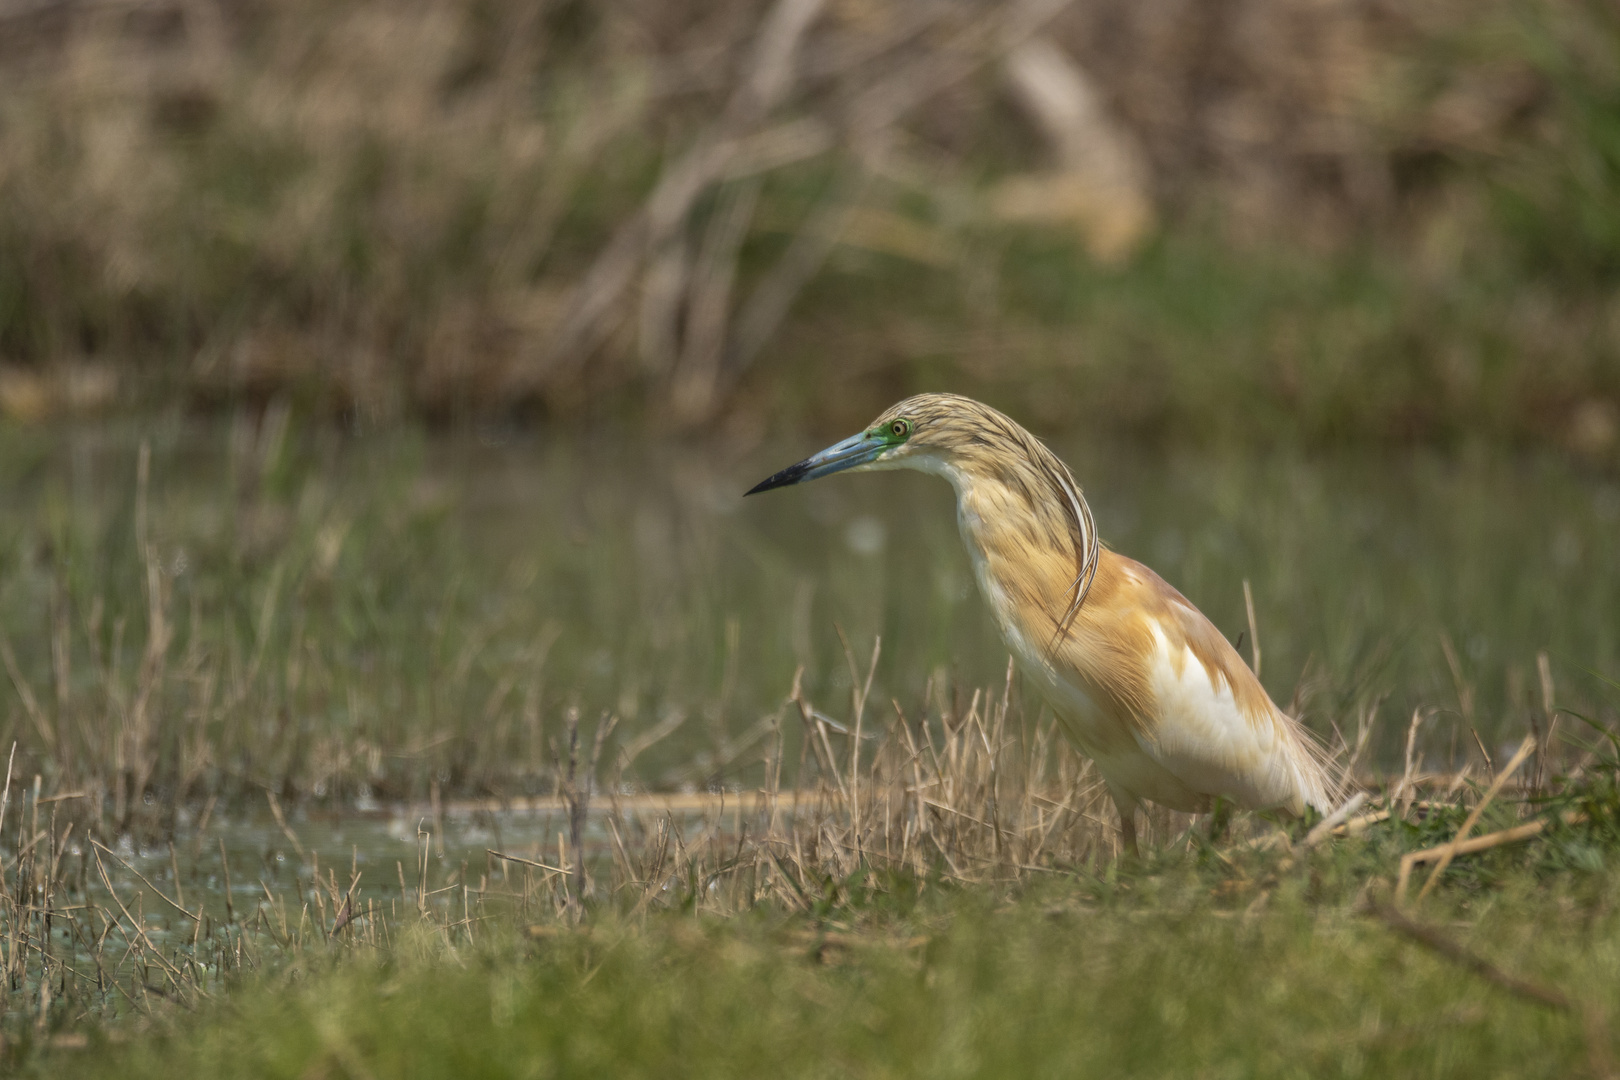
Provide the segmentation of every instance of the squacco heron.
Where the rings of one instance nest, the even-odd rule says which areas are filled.
[[[1187,813],[1209,811],[1220,796],[1245,809],[1276,809],[1300,816],[1308,805],[1326,814],[1334,797],[1324,750],[1298,722],[1278,708],[1230,643],[1200,611],[1148,567],[1102,546],[1089,508],[1068,468],[1042,442],[1005,415],[977,401],[950,394],[923,394],[905,399],[884,412],[867,429],[775,474],[748,491],[748,495],[845,471],[911,469],[941,475],[955,488],[959,528],[983,595],[1020,667],[1052,707],[1067,738],[1095,763],[1120,814],[1125,848],[1136,853],[1135,813],[1143,799]]]

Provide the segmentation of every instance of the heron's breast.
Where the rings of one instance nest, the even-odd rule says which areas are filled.
[[[979,586],[1004,641],[1021,670],[1055,712],[1069,738],[1091,756],[1136,750],[1129,723],[1120,721],[1117,709],[1111,707],[1105,689],[1090,684],[1066,663],[1060,670],[1048,654],[1047,639],[1056,631],[1051,617],[1023,591],[1006,581],[989,558],[972,543],[968,544]]]

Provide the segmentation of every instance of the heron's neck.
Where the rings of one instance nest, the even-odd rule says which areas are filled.
[[[1033,470],[1017,466],[992,469],[974,468],[956,461],[932,459],[915,466],[944,477],[955,490],[959,528],[985,596],[998,611],[1014,593],[1024,602],[1036,601],[1043,609],[1054,603],[1061,612],[1063,596],[1074,573],[1073,542],[1067,514],[1048,484]]]

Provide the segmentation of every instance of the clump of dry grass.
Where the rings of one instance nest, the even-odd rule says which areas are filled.
[[[1071,751],[1051,720],[1033,721],[1013,703],[1011,678],[999,692],[977,690],[964,702],[939,701],[934,716],[907,717],[896,702],[884,722],[868,717],[871,672],[857,683],[847,719],[836,721],[809,701],[797,681],[768,741],[763,788],[730,795],[729,822],[723,800],[710,799],[699,840],[683,839],[670,820],[609,800],[614,872],[604,894],[618,894],[630,882],[662,887],[696,874],[719,909],[751,906],[764,898],[805,911],[824,895],[829,881],[844,882],[864,868],[964,884],[1020,880],[1029,874],[1103,865],[1119,854],[1106,793],[1090,762]],[[799,787],[780,789],[785,741],[781,724],[803,728]],[[1166,841],[1191,818],[1166,814],[1154,818],[1155,836]]]

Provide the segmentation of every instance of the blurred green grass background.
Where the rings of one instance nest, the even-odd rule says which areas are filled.
[[[37,4],[0,22],[0,409],[22,419],[177,401],[204,411],[284,397],[308,413],[366,422],[522,416],[567,425],[613,420],[754,439],[789,426],[841,431],[912,388],[948,386],[993,398],[1048,433],[1087,432],[1182,444],[1500,443],[1554,447],[1611,469],[1620,450],[1620,316],[1614,290],[1620,259],[1620,25],[1599,0],[1379,5],[1107,3],[1040,8],[1037,35],[1092,98],[1094,144],[1127,162],[1113,171],[1075,159],[1022,94],[998,6],[844,0],[813,11],[779,102],[763,111],[738,105],[766,35],[767,4],[452,3],[232,3],[202,5]],[[726,137],[742,147],[704,173],[667,226],[635,232],[665,184]],[[598,289],[605,251],[627,236],[632,259],[619,288]]]

